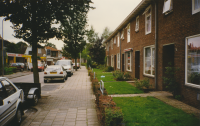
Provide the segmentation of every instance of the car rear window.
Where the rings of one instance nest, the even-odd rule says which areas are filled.
[[[62,70],[61,67],[49,67],[51,68],[46,68],[45,72],[46,71],[53,71],[56,70],[54,71],[58,70]]]
[[[55,65],[71,65],[70,62],[71,61],[63,60],[59,60],[61,61],[57,61]]]

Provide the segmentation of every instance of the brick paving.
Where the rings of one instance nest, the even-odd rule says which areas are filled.
[[[38,111],[36,113],[32,114],[31,114],[22,122],[21,126],[99,126],[99,124],[95,107],[95,97],[92,92],[91,83],[85,67],[81,67],[78,71],[74,72],[74,76],[68,77],[68,80],[58,89],[60,90],[56,90],[53,92],[49,93],[49,95],[42,95],[42,97],[39,101],[38,105],[36,107]]]

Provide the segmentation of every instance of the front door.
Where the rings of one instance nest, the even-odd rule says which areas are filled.
[[[135,78],[140,79],[140,51],[136,51],[135,54]]]
[[[174,44],[170,44],[172,45],[167,45],[163,46],[163,77],[167,76],[166,75],[165,73],[166,71],[166,67],[174,67]],[[166,90],[166,86],[163,82],[163,89]]]
[[[125,63],[124,60],[124,54],[122,54],[122,72],[124,72]]]

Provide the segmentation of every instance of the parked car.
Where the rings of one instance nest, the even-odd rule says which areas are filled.
[[[57,65],[62,65],[63,66],[65,71],[66,71],[68,76],[74,75],[73,74],[73,64],[71,60],[59,60],[54,64]]]
[[[80,67],[79,63],[77,63],[77,69],[81,68]],[[75,69],[76,65],[75,67],[75,63],[73,63],[73,69]]]
[[[38,71],[44,71],[44,65],[42,64],[38,64]],[[33,72],[33,65],[31,68],[31,72]]]
[[[16,67],[18,69],[16,70],[23,71],[24,69],[24,63],[11,63],[10,67]]]
[[[2,126],[6,125],[12,121],[16,125],[20,125],[22,118],[24,107],[23,107],[25,100],[32,100],[30,101],[34,104],[32,105],[36,105],[38,101],[38,97],[39,99],[41,95],[41,86],[39,82],[39,84],[31,83],[12,83],[8,78],[4,77],[0,77],[0,126]]]
[[[44,72],[44,83],[47,83],[48,80],[62,80],[64,83],[66,79],[67,81],[67,73],[64,69],[63,66],[59,65],[50,65],[52,66],[47,66],[47,67]]]

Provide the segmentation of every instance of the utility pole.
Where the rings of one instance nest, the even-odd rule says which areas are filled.
[[[4,18],[2,21],[2,47],[1,45],[2,49],[2,78],[4,75],[4,61],[3,48],[3,24]]]

